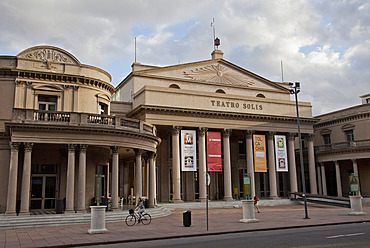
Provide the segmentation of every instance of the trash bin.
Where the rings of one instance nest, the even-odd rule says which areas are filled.
[[[149,208],[149,201],[150,200],[146,199],[144,201],[144,206],[145,208]]]
[[[191,225],[191,212],[189,209],[188,211],[184,211],[183,214],[183,225],[186,227],[190,227]]]
[[[62,200],[56,200],[56,214],[62,214],[64,210],[64,201]]]

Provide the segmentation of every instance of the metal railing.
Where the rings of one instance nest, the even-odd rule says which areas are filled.
[[[317,153],[318,152],[327,152],[337,150],[343,150],[361,148],[370,148],[370,139],[366,140],[361,140],[355,141],[343,142],[318,146],[315,147]]]

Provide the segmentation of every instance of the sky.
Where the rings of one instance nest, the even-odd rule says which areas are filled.
[[[0,55],[15,55],[28,48],[39,45],[47,45],[59,47],[73,54],[81,63],[96,66],[110,73],[112,77],[112,85],[117,86],[131,71],[131,66],[135,59],[135,36],[136,38],[136,61],[143,64],[160,66],[173,65],[211,59],[213,48],[213,29],[210,24],[214,18],[215,35],[222,41],[219,49],[224,52],[224,59],[271,81],[301,82],[301,91],[298,95],[299,101],[312,102],[313,116],[361,104],[360,96],[370,93],[370,1],[366,0],[225,0],[104,0],[0,0]]]

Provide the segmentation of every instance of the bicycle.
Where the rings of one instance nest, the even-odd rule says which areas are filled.
[[[142,214],[140,219],[140,217],[139,214],[132,209],[129,210],[129,214],[126,218],[125,221],[128,226],[134,226],[136,223],[139,224],[140,220],[143,225],[149,225],[151,222],[151,218],[150,214],[146,213]]]

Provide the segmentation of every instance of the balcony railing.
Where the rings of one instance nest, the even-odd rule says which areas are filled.
[[[319,146],[315,146],[316,152],[320,153],[333,151],[346,150],[364,148],[369,148],[370,150],[370,139],[366,140],[362,140],[345,142],[330,144]]]
[[[47,123],[49,125],[58,125],[103,127],[107,128],[118,129],[134,130],[139,132],[148,133],[156,135],[156,130],[155,126],[149,124],[139,120],[122,117],[113,116],[107,115],[91,114],[83,113],[75,113],[54,111],[34,110],[18,109],[14,109],[12,122],[23,123],[43,124]]]

